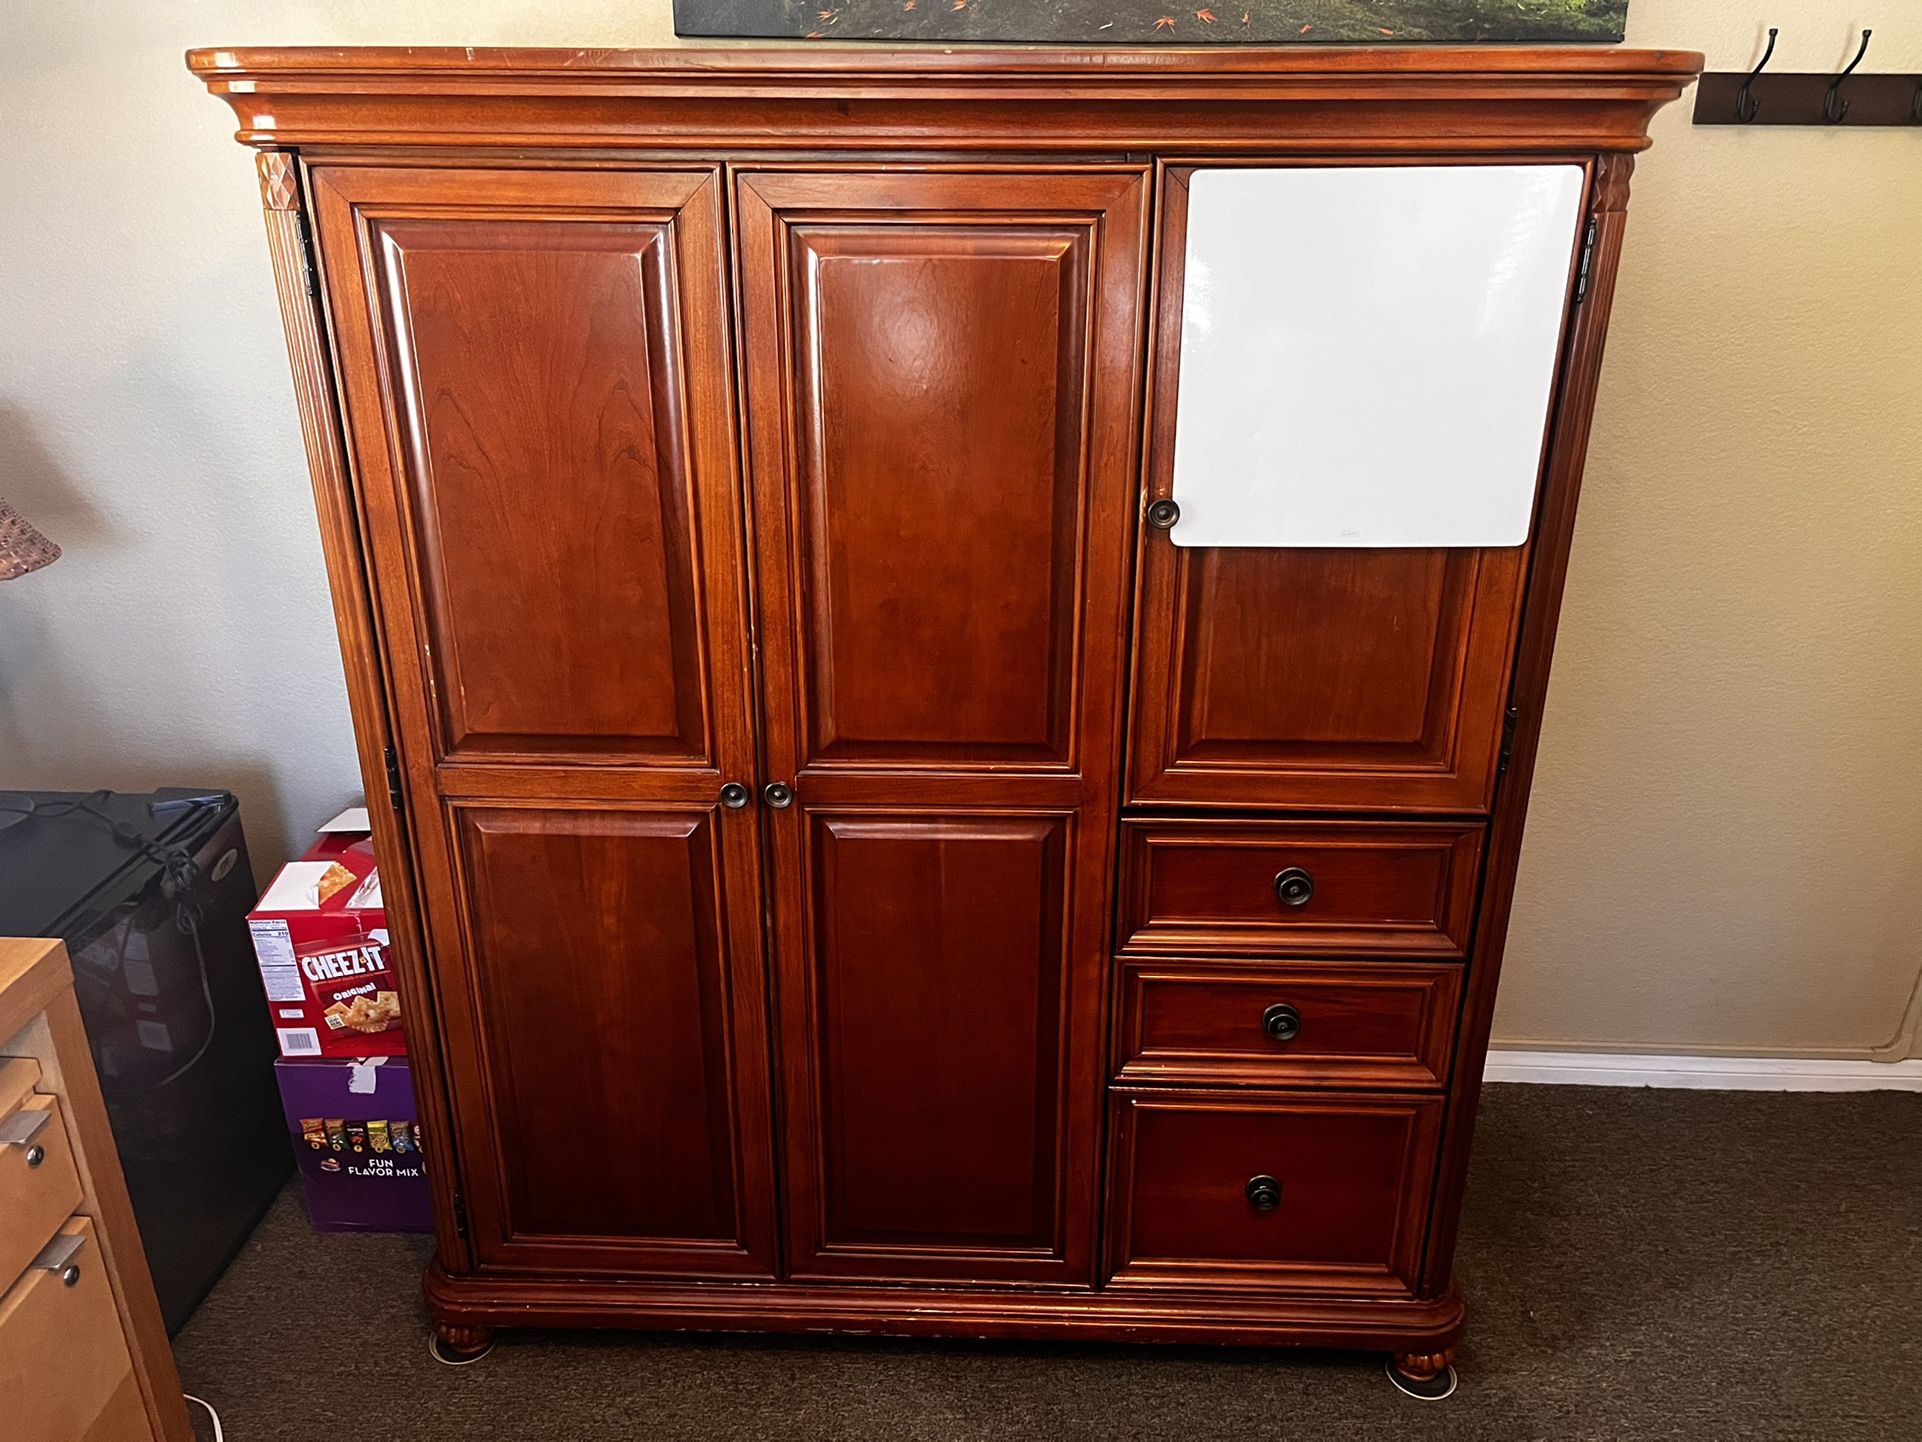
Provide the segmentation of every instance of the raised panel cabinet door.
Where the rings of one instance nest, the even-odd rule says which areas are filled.
[[[1140,538],[1128,795],[1132,802],[1189,806],[1343,808],[1444,812],[1480,811],[1492,803],[1529,547],[1302,548],[1176,546],[1167,531],[1144,525]],[[1151,499],[1171,495],[1185,289],[1198,281],[1185,273],[1190,167],[1170,167],[1163,186],[1158,304],[1145,485]],[[1395,394],[1357,396],[1356,414],[1394,417]],[[1232,296],[1213,295],[1216,308],[1233,306]]]
[[[772,880],[788,1263],[794,1276],[1092,1283],[1101,1097],[1101,1023],[1135,441],[1147,177],[1138,167],[1048,170],[757,171],[737,177],[738,237],[769,777],[792,789],[792,805],[764,810]]]
[[[438,1025],[455,1125],[437,1160],[457,1163],[478,1267],[655,1275],[774,1275],[775,1240],[760,847],[752,811],[722,806],[722,786],[756,776],[720,177],[716,170],[592,171],[325,165],[308,173],[379,628],[436,1008],[409,1025]]]

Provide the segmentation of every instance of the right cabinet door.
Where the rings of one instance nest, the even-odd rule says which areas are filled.
[[[1529,528],[1573,271],[1582,174],[1577,166],[1169,168],[1165,180],[1146,493],[1180,507],[1174,526],[1141,528],[1129,801],[1148,804],[1472,812],[1490,804],[1501,749],[1509,672],[1527,565]],[[1261,257],[1249,236],[1274,240]]]

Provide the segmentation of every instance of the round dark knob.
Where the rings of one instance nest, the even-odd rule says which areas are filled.
[[[1291,1004],[1277,1003],[1266,1008],[1261,1019],[1263,1029],[1272,1040],[1285,1043],[1293,1040],[1300,1033],[1301,1021],[1299,1013]]]
[[[1152,502],[1147,509],[1146,516],[1149,524],[1157,529],[1169,530],[1179,521],[1181,512],[1177,503],[1170,499],[1163,498]]]
[[[26,1165],[30,1168],[37,1168],[45,1161],[45,1152],[43,1147],[37,1144],[28,1148],[25,1155]]]
[[[784,809],[791,805],[794,798],[793,790],[788,785],[778,782],[771,782],[764,787],[762,793],[764,802],[770,807],[776,809]]]
[[[60,1273],[62,1282],[69,1287],[77,1285],[81,1275],[80,1268],[76,1265],[69,1265]]]
[[[1285,906],[1298,907],[1307,903],[1314,894],[1314,882],[1310,873],[1298,867],[1290,867],[1277,874],[1274,880],[1274,891],[1279,901]]]
[[[1250,1179],[1246,1184],[1245,1193],[1250,1204],[1256,1211],[1267,1212],[1275,1210],[1280,1204],[1282,1193],[1281,1183],[1273,1176],[1262,1174]]]
[[[748,805],[751,795],[748,786],[738,782],[729,782],[722,786],[719,795],[721,805],[728,809],[742,809]]]

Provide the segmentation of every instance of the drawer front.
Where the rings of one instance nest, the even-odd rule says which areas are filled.
[[[0,1149],[0,1288],[10,1283],[69,1216],[81,1205],[82,1190],[57,1098],[28,1091],[14,1108],[0,1116]]]
[[[60,1237],[77,1239],[78,1246],[56,1267],[29,1266],[0,1299],[0,1411],[9,1436],[44,1442],[138,1442],[151,1436],[123,1330],[89,1218],[74,1217],[58,1230]]]
[[[1125,871],[1121,904],[1121,943],[1125,950],[1205,954],[1387,953],[1458,959],[1465,954],[1483,836],[1480,825],[1431,823],[1303,822],[1252,825],[1132,821],[1124,824]]]
[[[1395,963],[1306,964],[1171,962],[1124,958],[1120,964],[1115,1037],[1118,1081],[1368,1087],[1438,1087],[1445,1081],[1461,986],[1461,969],[1457,964]]]
[[[1401,1296],[1412,1294],[1443,1106],[1440,1097],[1352,1094],[1252,1097],[1243,1092],[1115,1092],[1109,1248],[1110,1286],[1213,1286]]]

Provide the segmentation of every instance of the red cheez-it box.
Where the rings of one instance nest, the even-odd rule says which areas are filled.
[[[362,1057],[403,1055],[407,1048],[393,975],[378,871],[362,808],[355,808],[329,822],[308,854],[283,868],[248,918],[281,1053],[289,1057]]]

